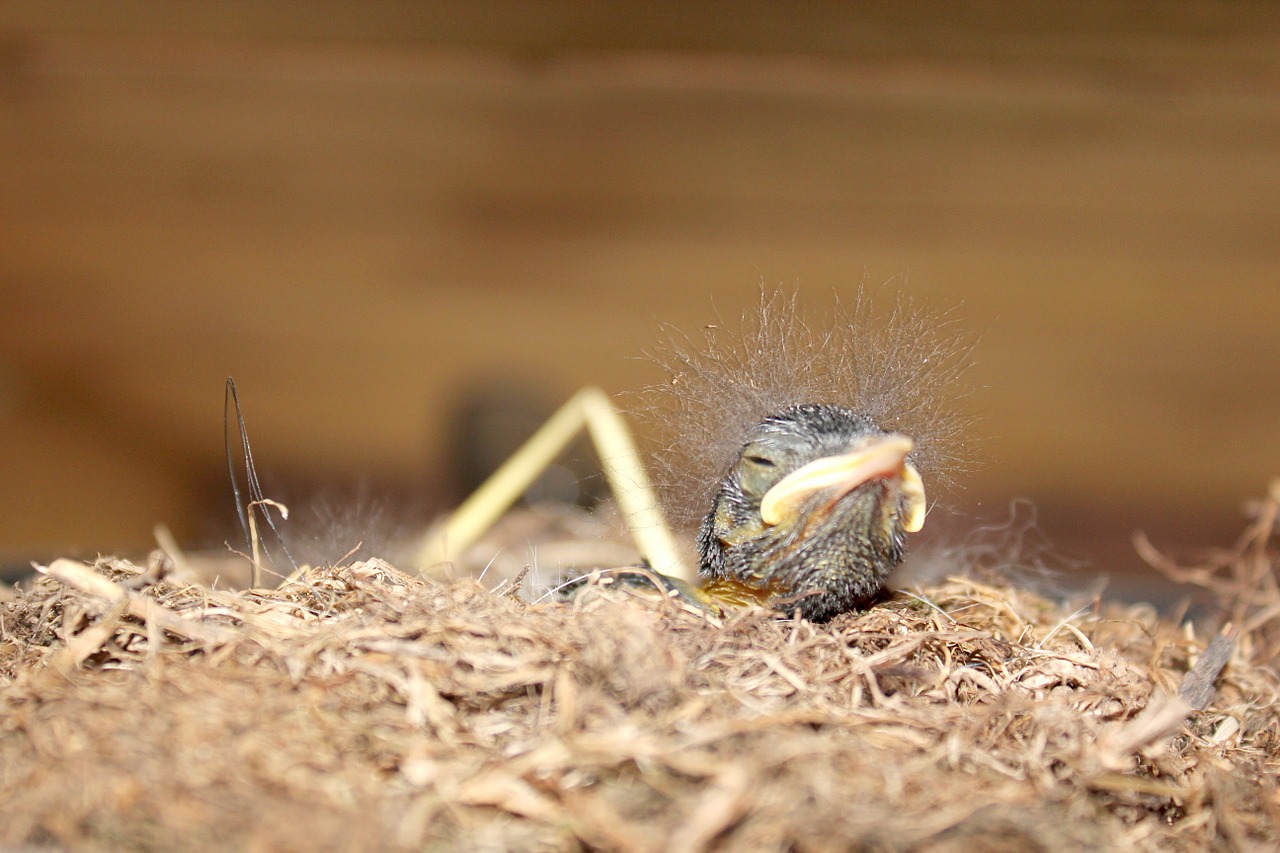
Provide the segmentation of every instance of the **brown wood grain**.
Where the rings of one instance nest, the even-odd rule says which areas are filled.
[[[196,530],[222,459],[221,383],[229,373],[242,385],[259,460],[312,479],[363,471],[383,483],[431,485],[456,400],[480,377],[511,376],[560,399],[587,382],[622,391],[658,378],[636,356],[664,321],[690,330],[751,300],[760,282],[799,285],[817,305],[831,289],[902,275],[922,302],[960,310],[982,337],[977,370],[985,465],[961,500],[988,513],[1025,494],[1090,549],[1100,537],[1117,553],[1138,525],[1192,542],[1221,543],[1238,525],[1238,505],[1277,472],[1280,173],[1280,15],[1271,4],[1163,3],[1158,14],[1106,3],[1058,7],[936,3],[851,8],[743,6],[735,16],[680,4],[649,4],[644,15],[581,4],[368,4],[8,3],[0,10],[0,307],[8,321],[0,346],[5,387],[6,484],[112,480],[120,496],[105,513],[106,488],[34,502],[13,489],[0,508],[0,539],[9,551],[74,543],[105,548],[146,542],[155,520]]]

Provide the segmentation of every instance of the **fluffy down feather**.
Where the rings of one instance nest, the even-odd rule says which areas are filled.
[[[954,484],[954,477],[973,463],[968,433],[974,418],[958,405],[970,391],[962,379],[972,363],[973,340],[961,331],[950,314],[920,309],[900,292],[889,299],[887,310],[879,309],[863,285],[848,302],[836,294],[831,307],[818,315],[803,312],[798,293],[766,292],[733,325],[720,320],[703,328],[700,340],[665,326],[663,342],[648,355],[670,375],[667,381],[644,390],[637,415],[648,422],[655,476],[669,514],[679,525],[696,525],[706,512],[716,488],[735,461],[745,439],[763,419],[793,405],[815,403],[843,406],[869,418],[882,429],[906,433],[916,444],[911,458],[933,494]]]

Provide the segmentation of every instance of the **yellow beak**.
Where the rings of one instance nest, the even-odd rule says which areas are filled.
[[[906,506],[902,525],[907,532],[916,532],[922,528],[927,508],[923,483],[918,471],[905,459],[915,445],[909,437],[895,432],[870,439],[849,453],[822,458],[803,466],[785,477],[766,492],[761,503],[761,518],[768,525],[778,524],[790,515],[794,515],[815,492],[826,490],[831,494],[831,505],[860,485],[877,478],[896,478]]]

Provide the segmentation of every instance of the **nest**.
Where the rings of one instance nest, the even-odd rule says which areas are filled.
[[[566,602],[529,603],[509,581],[492,590],[472,580],[437,582],[412,577],[376,560],[300,571],[276,589],[230,592],[164,578],[163,563],[54,561],[28,590],[8,592],[0,617],[0,846],[47,845],[79,849],[440,850],[1130,850],[1273,849],[1280,840],[1280,725],[1275,712],[1280,682],[1273,668],[1278,597],[1270,542],[1278,505],[1273,494],[1239,546],[1198,567],[1165,567],[1221,596],[1235,623],[1210,632],[1160,617],[1149,607],[1104,604],[1071,609],[1012,584],[971,572],[820,625],[752,608],[718,619],[655,595],[596,583]]]

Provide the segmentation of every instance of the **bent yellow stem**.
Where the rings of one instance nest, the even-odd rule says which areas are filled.
[[[601,389],[587,386],[575,394],[531,438],[441,524],[429,533],[418,554],[418,565],[423,572],[461,553],[477,541],[526,490],[584,428],[588,433],[600,459],[605,478],[640,553],[655,570],[692,584],[694,576],[684,565],[626,423]]]

